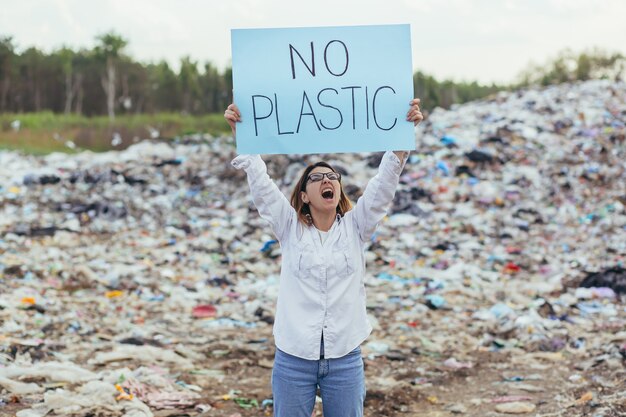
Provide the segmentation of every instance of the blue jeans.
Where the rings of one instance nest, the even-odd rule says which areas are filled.
[[[275,359],[272,374],[272,386],[275,417],[311,417],[314,406],[318,386],[319,386],[322,400],[324,417],[363,417],[363,405],[366,392],[364,374],[364,368],[360,346],[356,349],[341,358],[333,359],[307,360],[290,355],[276,348]]]

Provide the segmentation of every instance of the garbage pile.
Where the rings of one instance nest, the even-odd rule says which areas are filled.
[[[428,413],[482,415],[487,413],[609,417],[626,411],[626,207],[626,85],[604,80],[509,92],[446,110],[435,108],[417,129],[416,151],[411,154],[389,215],[372,237],[367,254],[368,311],[375,330],[363,346],[367,379],[366,416]],[[169,415],[271,415],[270,372],[274,350],[271,332],[280,266],[280,246],[253,208],[244,175],[229,165],[235,154],[233,139],[197,136],[170,143],[144,141],[120,152],[35,156],[0,151],[0,415],[31,417],[50,415],[164,416]],[[324,158],[342,172],[346,193],[355,201],[377,169],[380,153],[265,157],[271,175],[286,195],[307,163]]]

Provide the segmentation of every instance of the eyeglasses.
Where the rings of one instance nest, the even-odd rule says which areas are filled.
[[[318,182],[323,180],[324,176],[325,176],[331,181],[335,180],[340,182],[341,178],[341,174],[337,172],[328,172],[326,173],[313,173],[308,176],[308,181],[313,182]]]

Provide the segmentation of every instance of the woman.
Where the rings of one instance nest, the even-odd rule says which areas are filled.
[[[408,151],[385,152],[377,174],[369,183],[353,209],[342,188],[340,174],[324,161],[307,167],[294,188],[289,202],[268,175],[265,164],[259,155],[239,155],[232,162],[233,166],[246,172],[253,200],[261,216],[269,222],[281,245],[282,253],[281,273],[274,329],[276,349],[272,380],[275,417],[309,417],[313,411],[318,385],[321,393],[324,417],[362,417],[365,394],[364,372],[360,346],[372,330],[367,318],[364,282],[365,268],[365,248],[378,223],[382,220],[393,198]],[[224,114],[235,136],[237,123],[242,119],[236,105],[230,104]],[[411,101],[406,120],[417,124],[423,120],[418,98]]]

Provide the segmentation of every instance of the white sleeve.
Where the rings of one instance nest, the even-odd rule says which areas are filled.
[[[296,219],[295,211],[285,196],[271,179],[268,174],[266,165],[259,155],[238,155],[231,163],[236,169],[243,169],[246,173],[253,201],[261,217],[270,223],[272,229],[279,241],[282,241],[288,226]]]
[[[402,161],[391,151],[387,151],[384,155],[381,161],[378,172],[368,183],[363,194],[356,203],[354,218],[361,240],[365,242],[370,239],[380,221],[384,218],[390,205],[393,200],[399,181],[400,175],[406,162],[406,157]]]

